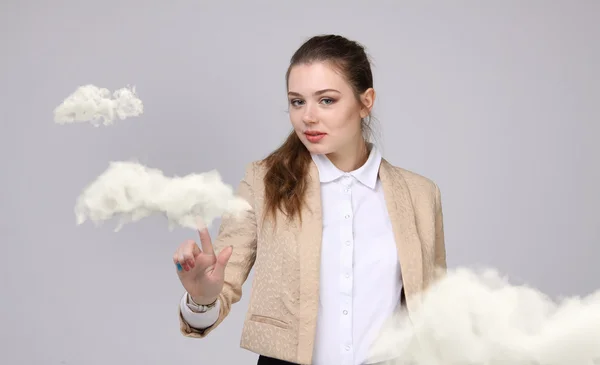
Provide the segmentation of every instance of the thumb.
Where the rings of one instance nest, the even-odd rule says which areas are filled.
[[[224,277],[224,271],[227,264],[231,256],[233,251],[233,247],[231,245],[220,251],[217,257],[217,261],[214,268],[214,274],[219,277]]]

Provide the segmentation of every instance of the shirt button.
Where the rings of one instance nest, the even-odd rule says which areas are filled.
[[[346,274],[345,277],[348,278],[351,276],[348,274]]]
[[[345,349],[347,350],[345,351],[350,351],[351,347],[348,345],[346,345]]]
[[[345,215],[345,219],[349,219],[350,217],[350,215]]]
[[[350,241],[346,241],[346,246],[350,246]]]
[[[351,192],[350,191],[350,188],[346,188],[345,191],[347,193]]]
[[[343,312],[344,315],[347,315],[348,313],[347,309],[346,311],[345,309]]]

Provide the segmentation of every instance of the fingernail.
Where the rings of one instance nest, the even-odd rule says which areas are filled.
[[[178,271],[182,271],[183,269],[182,265],[178,262],[177,265],[176,263],[177,269]]]

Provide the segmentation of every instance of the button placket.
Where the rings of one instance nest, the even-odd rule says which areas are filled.
[[[353,238],[354,240],[352,201],[352,190],[351,185],[353,181],[351,176],[344,176],[341,180],[341,186],[340,190],[342,194],[341,214],[343,218],[341,224],[341,253],[340,258],[341,262],[339,276],[341,293],[343,298],[340,303],[340,320],[342,337],[341,342],[345,351],[344,358],[345,356],[351,364],[354,355],[352,350],[353,336],[353,319],[351,313],[353,293],[353,282],[351,273],[353,272],[353,259],[354,253]]]

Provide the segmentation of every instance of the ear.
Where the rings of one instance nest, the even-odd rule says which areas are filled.
[[[361,96],[361,101],[363,105],[360,112],[361,118],[366,118],[370,113],[373,107],[375,100],[376,94],[374,88],[370,88],[363,92]]]

